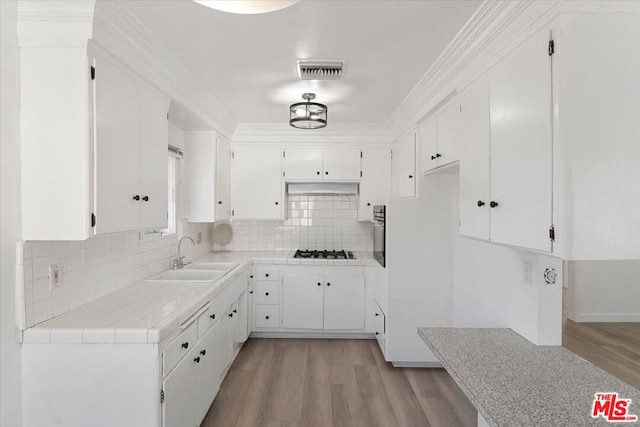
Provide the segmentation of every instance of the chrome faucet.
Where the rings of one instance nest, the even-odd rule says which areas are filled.
[[[185,263],[183,262],[184,256],[181,256],[181,246],[182,242],[186,239],[190,241],[192,245],[195,245],[195,242],[191,237],[187,236],[183,236],[179,241],[177,247],[177,257],[173,260],[172,267],[175,270],[183,268],[186,264],[190,264],[189,263]]]

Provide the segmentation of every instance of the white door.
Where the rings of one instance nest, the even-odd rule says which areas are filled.
[[[400,141],[399,146],[398,170],[399,188],[399,195],[401,198],[410,197],[415,197],[416,192],[415,161],[415,133],[411,132]]]
[[[549,252],[551,245],[548,233],[552,220],[552,149],[551,58],[547,53],[550,30],[541,30],[495,66],[490,73],[491,161],[491,196],[494,203],[491,212],[491,241]]]
[[[95,191],[96,234],[110,233],[138,229],[140,204],[139,179],[139,90],[137,83],[106,60],[97,62],[100,71],[95,75],[96,94],[95,98],[96,108]],[[162,164],[166,167],[166,161]]]
[[[321,179],[323,171],[322,165],[323,159],[323,154],[321,149],[315,148],[289,148],[284,151],[284,166],[285,178],[287,181],[292,180],[317,180]]]
[[[365,325],[364,312],[365,314],[365,290],[364,277],[325,277],[324,288],[324,330],[355,330],[364,329]]]
[[[215,221],[229,219],[231,215],[231,148],[229,142],[222,138],[218,137],[217,141],[216,168],[216,211]]]
[[[488,78],[481,78],[464,93],[462,100],[463,146],[460,163],[460,234],[467,236],[485,240],[490,240],[490,147],[491,143],[489,101],[489,85]]]
[[[420,156],[420,167],[422,172],[426,172],[436,168],[438,165],[437,157],[438,151],[438,122],[437,118],[434,118],[422,124],[418,127],[418,137]]]
[[[338,180],[342,181],[349,180],[359,180],[361,169],[361,149],[325,149],[323,153],[323,179],[328,180]]]
[[[460,160],[461,140],[461,115],[459,102],[455,101],[444,109],[438,117],[437,139],[438,150],[436,154],[438,166],[449,164]]]
[[[193,395],[194,387],[198,377],[197,366],[193,359],[198,350],[195,346],[162,382],[162,389],[164,393],[163,414],[163,427],[176,427],[195,426],[198,411],[201,401]]]
[[[282,177],[282,157],[281,150],[277,148],[253,147],[236,147],[234,151],[233,170],[233,207],[235,219],[282,219],[282,200],[283,196]]]
[[[248,339],[247,319],[248,321],[247,312],[247,292],[245,289],[238,299],[235,305],[237,311],[234,315],[234,346],[239,347]],[[243,282],[243,286],[247,286],[244,283],[245,279],[244,275],[235,280]]]
[[[217,344],[217,348],[216,357],[218,373],[220,377],[220,381],[222,381],[227,368],[230,364],[233,358],[233,341],[234,325],[232,307],[230,306],[224,313],[219,322],[221,327],[220,334],[220,338]]]
[[[282,287],[282,327],[292,329],[323,329],[323,279],[319,276],[316,277],[292,276],[283,278]]]
[[[140,87],[140,115],[139,138],[140,172],[140,228],[166,228],[168,216],[168,123],[167,118],[168,102],[153,91],[144,87]]]
[[[376,204],[383,204],[391,197],[391,151],[388,149],[364,149],[362,156],[362,177],[360,183],[360,189],[358,219],[360,221],[369,221],[373,219],[373,206]]]

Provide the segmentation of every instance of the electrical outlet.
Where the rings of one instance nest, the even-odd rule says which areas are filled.
[[[531,285],[532,283],[532,263],[527,261],[523,261],[522,280],[523,283]]]
[[[199,232],[198,231],[196,240],[197,244],[201,244],[202,242],[202,234],[203,233]]]
[[[49,266],[49,283],[50,289],[54,289],[63,286],[62,277],[63,264],[59,263],[57,264],[53,264]]]

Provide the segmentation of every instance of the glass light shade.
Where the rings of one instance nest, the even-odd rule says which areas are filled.
[[[194,0],[195,2],[214,9],[230,13],[241,14],[258,14],[272,12],[288,7],[300,1],[301,0]]]
[[[293,127],[301,129],[319,129],[327,126],[327,107],[323,104],[308,101],[292,104],[290,107],[290,119],[289,123]]]

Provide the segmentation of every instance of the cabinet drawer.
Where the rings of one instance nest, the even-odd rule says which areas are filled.
[[[255,279],[259,281],[279,281],[280,277],[280,269],[276,267],[255,267]]]
[[[163,375],[166,375],[193,347],[196,344],[198,331],[197,322],[193,322],[177,337],[167,346],[163,352]]]
[[[276,282],[257,282],[256,287],[255,296],[257,304],[280,304],[280,284]]]
[[[256,305],[256,317],[255,322],[257,328],[263,328],[278,329],[280,326],[280,307],[275,305]]]
[[[202,338],[207,331],[219,320],[223,313],[220,309],[220,303],[213,303],[210,308],[199,316],[197,322],[197,334],[198,338]]]

